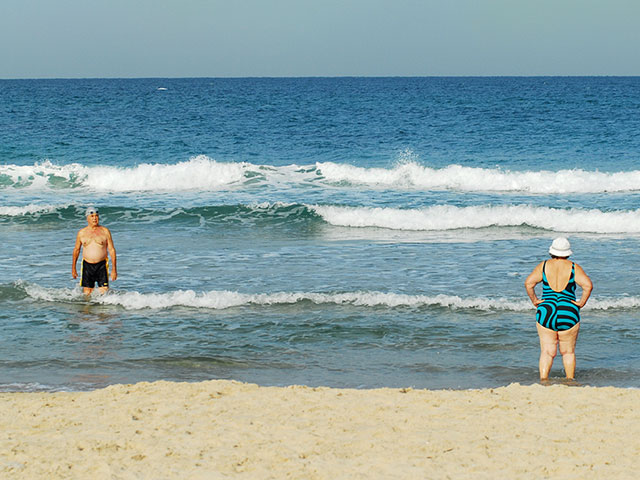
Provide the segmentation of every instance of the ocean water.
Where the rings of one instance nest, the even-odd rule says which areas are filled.
[[[546,253],[552,239],[562,234],[571,240],[575,259],[592,278],[595,289],[583,313],[578,349],[577,381],[584,385],[640,387],[640,78],[379,78],[0,80],[0,391],[85,390],[116,383],[158,380],[195,381],[222,378],[272,385],[298,384],[355,387],[475,388],[537,382],[538,342],[533,309],[522,286],[525,278]],[[118,278],[107,295],[86,300],[71,276],[71,255],[77,230],[86,225],[83,211],[89,203],[100,207],[102,224],[111,229],[118,255]],[[564,376],[559,355],[551,377]]]

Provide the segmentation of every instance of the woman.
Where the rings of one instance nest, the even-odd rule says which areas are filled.
[[[580,310],[586,303],[592,291],[592,282],[580,266],[567,259],[572,253],[569,241],[565,238],[559,237],[554,240],[549,250],[552,259],[539,263],[525,281],[525,287],[531,301],[537,307],[536,318],[541,350],[539,365],[540,380],[546,382],[559,346],[567,379],[574,379],[575,371],[575,347],[580,326]],[[539,282],[543,283],[542,299],[537,298],[534,288]],[[577,302],[575,294],[576,284],[582,288],[582,298]]]

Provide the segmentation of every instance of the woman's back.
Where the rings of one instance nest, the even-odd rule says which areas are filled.
[[[546,261],[543,268],[548,283],[551,289],[557,292],[564,290],[570,280],[572,274],[573,264],[571,261],[563,258],[553,258]]]

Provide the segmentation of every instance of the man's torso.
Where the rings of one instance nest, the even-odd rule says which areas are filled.
[[[86,227],[80,231],[80,239],[83,248],[82,253],[83,259],[90,263],[97,263],[107,258],[108,235],[108,231],[105,227],[99,226],[97,227]]]

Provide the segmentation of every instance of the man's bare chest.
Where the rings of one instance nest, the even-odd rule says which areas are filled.
[[[107,242],[107,236],[101,231],[94,231],[96,232],[89,231],[85,231],[81,236],[81,241],[83,246],[94,245],[105,246]]]

